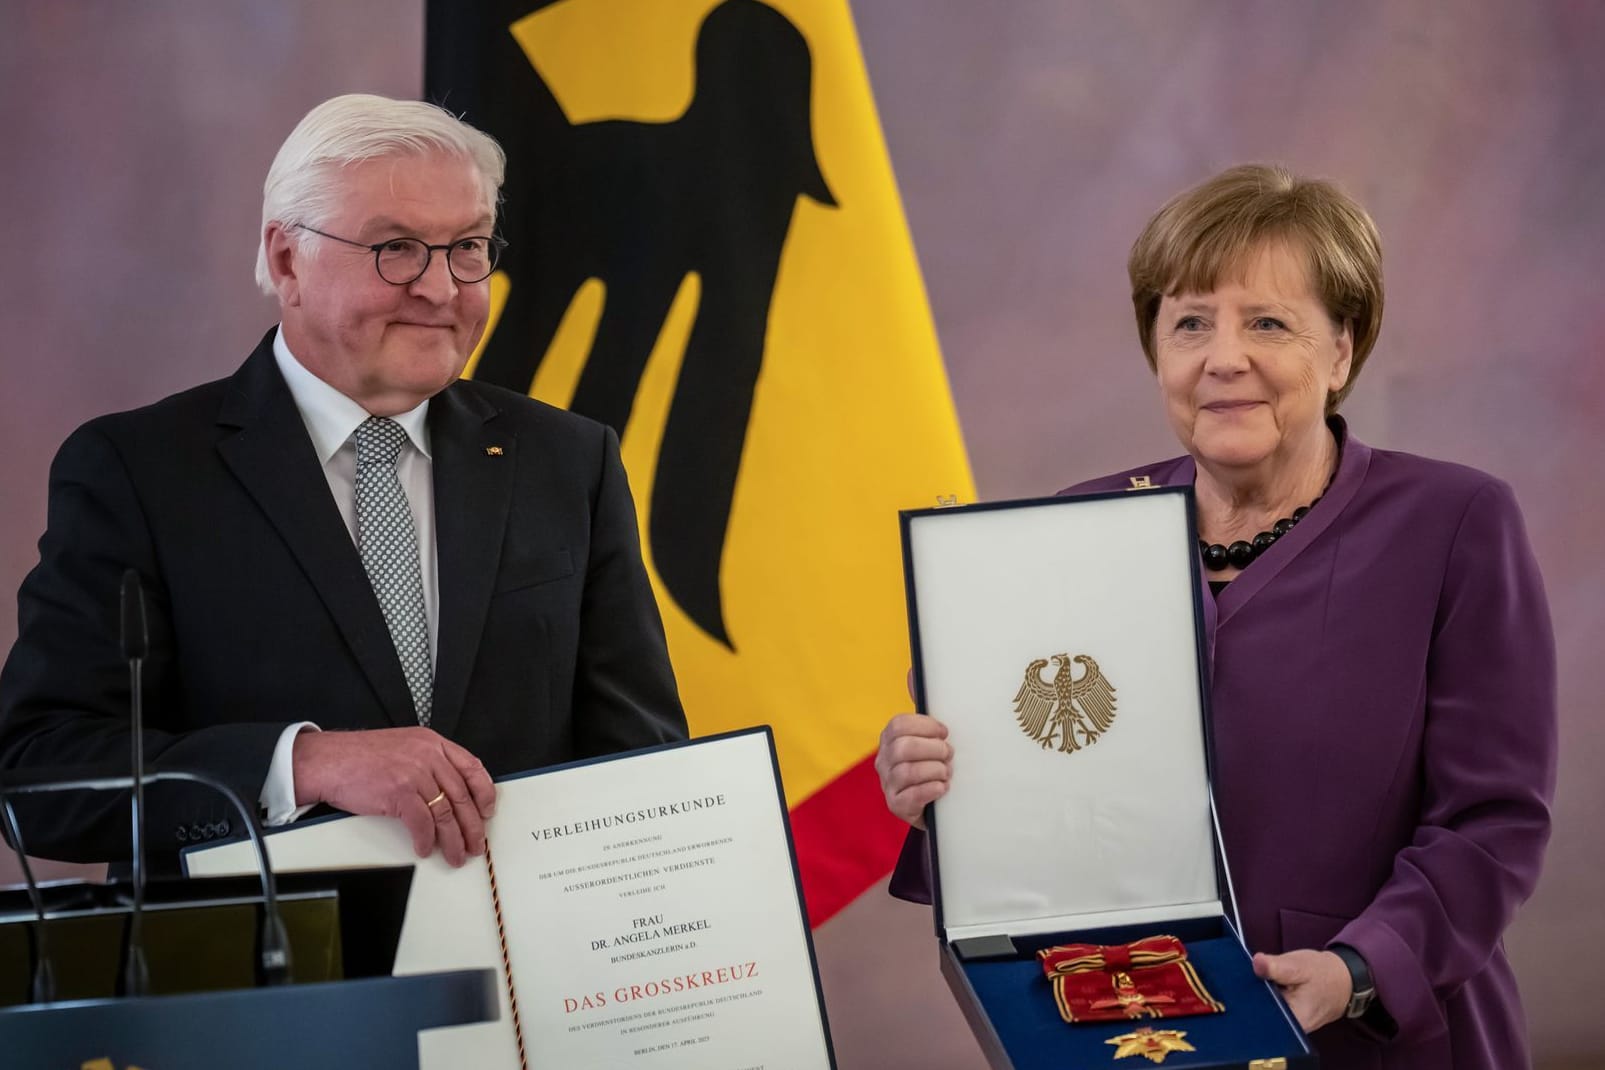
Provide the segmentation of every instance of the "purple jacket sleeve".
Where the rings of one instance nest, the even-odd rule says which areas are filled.
[[[1541,580],[1512,492],[1504,483],[1489,483],[1469,498],[1445,568],[1426,672],[1421,815],[1412,842],[1397,854],[1392,872],[1368,908],[1333,939],[1356,948],[1371,966],[1382,1005],[1398,1024],[1400,1039],[1426,1039],[1446,1029],[1442,1002],[1485,965],[1518,907],[1534,890],[1549,833],[1557,748],[1556,668],[1553,634]]]
[[[909,901],[929,905],[933,901],[929,854],[926,833],[918,828],[911,828],[905,840],[888,886],[889,895]]]

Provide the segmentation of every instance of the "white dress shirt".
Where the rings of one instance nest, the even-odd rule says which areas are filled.
[[[275,360],[303,420],[333,497],[355,545],[358,538],[355,497],[356,455],[354,432],[372,414],[306,369],[289,350],[280,327],[272,344]],[[432,664],[438,659],[438,578],[430,440],[427,422],[428,399],[410,411],[391,417],[407,433],[408,440],[398,459],[397,474],[411,510],[416,530]],[[301,730],[319,730],[314,722],[300,722],[287,728],[279,739],[259,800],[269,827],[294,821],[310,807],[296,807],[292,755],[294,740]]]

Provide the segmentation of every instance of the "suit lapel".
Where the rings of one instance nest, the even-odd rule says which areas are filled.
[[[438,650],[431,726],[450,738],[457,727],[495,583],[512,500],[517,444],[511,433],[497,432],[499,410],[460,382],[433,398],[429,410],[440,594]]]
[[[412,700],[386,625],[351,538],[331,495],[305,426],[273,358],[271,331],[236,375],[219,414],[219,424],[237,429],[217,443],[220,455],[292,551],[335,622],[391,721],[398,725],[417,724]]]
[[[1208,666],[1213,667],[1215,637],[1218,621],[1218,609],[1215,598],[1209,586],[1209,573],[1200,566],[1198,582],[1198,595],[1201,612],[1202,638]],[[1194,487],[1196,476],[1196,463],[1190,455],[1184,455],[1160,466],[1155,466],[1156,470],[1146,474],[1156,485]],[[1196,501],[1195,497],[1193,509],[1196,515]],[[1193,519],[1196,527],[1197,519],[1195,514]]]
[[[1318,507],[1305,516],[1291,531],[1273,544],[1246,570],[1230,583],[1220,597],[1218,627],[1224,627],[1246,603],[1269,584],[1324,532],[1332,525],[1358,491],[1368,469],[1371,453],[1369,448],[1353,439],[1341,417],[1334,416],[1330,419],[1336,424],[1341,446],[1338,468]]]

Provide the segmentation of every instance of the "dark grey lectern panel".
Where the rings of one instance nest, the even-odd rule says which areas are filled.
[[[15,1007],[0,1010],[0,1062],[10,1070],[74,1070],[100,1059],[118,1070],[136,1066],[150,1070],[269,1070],[349,1070],[354,1067],[417,1070],[417,1031],[497,1019],[499,975],[487,969],[158,997],[98,1000]]]

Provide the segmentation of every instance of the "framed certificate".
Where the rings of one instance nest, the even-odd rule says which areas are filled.
[[[494,965],[504,976],[502,1021],[420,1033],[421,1066],[509,1068],[635,1066],[665,1070],[830,1070],[835,1064],[770,731],[762,727],[513,776],[498,783],[497,813],[487,826],[488,856],[454,870],[437,855],[417,862],[401,824],[386,818],[340,817],[290,827],[267,837],[275,870],[418,862],[397,956],[397,974]],[[191,875],[255,870],[247,844],[230,844],[186,853]]]

